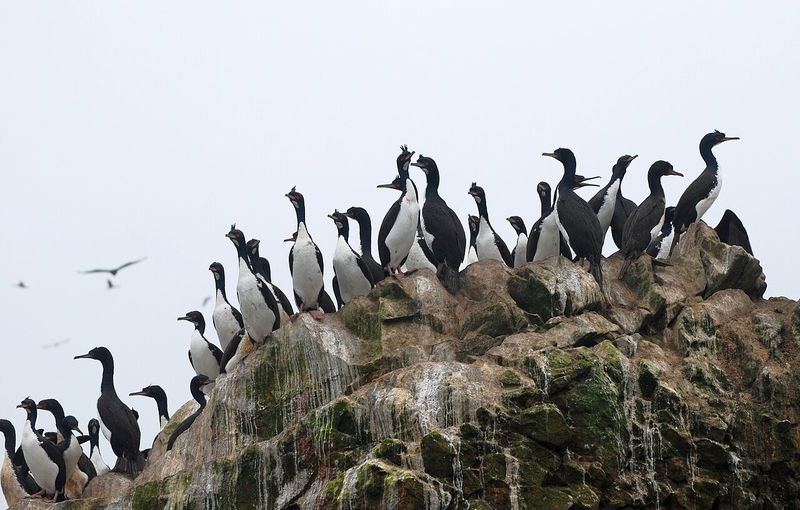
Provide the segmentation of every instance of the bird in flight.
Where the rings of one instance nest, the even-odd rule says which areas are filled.
[[[70,338],[66,338],[66,339],[48,344],[41,345],[43,349],[55,348],[67,343],[70,341]]]
[[[111,279],[107,279],[107,290],[111,290],[115,288],[118,288],[119,286],[114,284]]]
[[[206,296],[203,300],[202,306],[205,306],[210,302],[211,298],[210,296]]]
[[[83,271],[78,272],[84,274],[99,273],[109,273],[113,276],[116,276],[117,272],[125,268],[143,261],[148,257],[143,257],[143,258],[125,263],[113,269],[95,269]]]
[[[29,287],[22,281],[19,282],[13,285],[15,286],[22,289],[26,289]]]

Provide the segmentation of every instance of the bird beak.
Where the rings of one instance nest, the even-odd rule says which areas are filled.
[[[638,154],[631,156],[628,161],[629,162],[630,162],[637,158],[638,156]]]
[[[226,234],[225,237],[232,239],[234,238],[234,235],[230,232]]]
[[[187,316],[182,316],[176,319],[178,320],[182,320],[191,321],[191,319]]]
[[[74,359],[79,359],[83,358],[92,359],[92,357],[90,353],[88,353],[86,354],[74,356]]]
[[[396,189],[393,183],[390,183],[386,184],[382,184],[377,186],[377,188]]]
[[[594,176],[592,177],[584,177],[581,181],[581,183],[584,183],[586,181],[592,180],[600,178],[600,176]],[[592,185],[597,186],[596,184],[586,184],[588,185]]]
[[[558,159],[556,154],[554,153],[548,153],[544,152],[546,153],[542,153],[542,156],[552,157],[550,158]]]
[[[147,396],[147,394],[146,393],[142,391],[137,391],[139,392],[133,392],[128,395],[130,396]]]
[[[291,237],[284,239],[283,242],[293,242],[296,240],[292,237]]]
[[[413,166],[421,168],[425,169],[424,168],[424,166],[418,162],[411,162],[410,165]]]
[[[666,174],[667,175],[681,176],[681,177],[685,176],[683,174],[674,170],[670,169]]]
[[[331,214],[330,214],[326,216],[330,217],[329,218],[335,221],[336,221],[336,218]]]
[[[723,137],[722,141],[738,140],[741,138],[737,137]]]
[[[20,404],[15,407],[17,408],[22,408],[26,407],[22,404]]]
[[[475,191],[470,190],[469,192],[468,190],[468,194],[474,197],[477,197],[478,195],[479,194]]]
[[[36,406],[37,409],[45,409],[47,408],[47,404],[43,402],[39,402]]]
[[[81,429],[77,426],[72,429],[76,431],[80,434],[83,435],[85,434],[80,430]]]

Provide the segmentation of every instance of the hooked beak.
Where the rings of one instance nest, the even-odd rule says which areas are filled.
[[[23,409],[27,407],[22,404],[19,404],[15,407],[18,408],[23,408]]]
[[[544,152],[543,154],[542,152],[542,156],[550,157],[556,159],[558,159],[557,155],[554,153],[548,153]]]
[[[225,237],[232,239],[234,239],[234,234],[230,232],[226,234]]]
[[[90,353],[88,353],[86,354],[74,356],[74,359],[79,359],[84,358],[89,359],[93,359]]]
[[[330,217],[329,218],[335,221],[336,221],[336,219],[333,214],[330,214],[326,216]]]

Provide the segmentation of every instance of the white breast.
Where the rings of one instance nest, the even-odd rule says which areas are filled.
[[[190,350],[192,357],[192,362],[197,375],[204,375],[213,381],[219,374],[219,365],[215,357],[208,347],[208,344],[199,331],[195,329],[192,334],[190,345]]]
[[[656,257],[657,260],[668,260],[674,234],[674,228],[667,236],[662,239],[660,247]]]
[[[304,224],[302,222],[298,227],[298,236],[293,248],[293,264],[292,277],[294,290],[307,309],[315,309],[318,305],[319,295],[323,287],[323,276],[317,260],[316,251],[316,246],[310,237]]]
[[[64,457],[66,472],[66,479],[68,480],[71,478],[74,471],[77,467],[78,462],[83,452],[77,436],[74,433],[69,447],[64,453]]]
[[[697,216],[696,221],[700,221],[701,218],[714,202],[717,198],[720,192],[722,183],[722,176],[718,169],[716,176],[716,185],[712,189],[707,197],[699,201],[696,206],[696,212]]]
[[[94,448],[91,452],[90,459],[94,466],[98,476],[106,473],[111,470],[102,458],[99,448]]]
[[[603,198],[603,202],[597,214],[598,219],[600,223],[603,235],[604,237],[611,223],[617,199],[618,192],[620,185],[620,179],[615,179],[609,186],[605,195]]]
[[[479,225],[479,230],[476,239],[476,250],[479,260],[484,260],[488,259],[497,260],[503,262],[503,259],[498,248],[494,234],[488,222],[485,218],[481,217]]]
[[[212,316],[212,320],[221,346],[224,351],[231,339],[238,331],[240,327],[233,315],[231,306],[224,298],[221,291],[217,291],[215,306]]]
[[[404,266],[406,271],[410,271],[422,269],[429,269],[436,273],[436,268],[428,259],[424,253],[422,248],[420,245],[420,238],[415,238],[410,250]]]
[[[478,256],[476,250],[474,246],[470,246],[468,250],[466,261],[466,265],[469,265],[474,263],[478,261]]]
[[[333,263],[334,270],[337,277],[341,298],[345,304],[357,296],[366,295],[372,287],[368,279],[364,275],[359,266],[357,257],[343,236],[339,236],[334,254]]]
[[[399,268],[403,261],[408,255],[413,245],[416,241],[417,226],[420,219],[420,209],[413,183],[407,182],[407,191],[400,204],[397,217],[385,240],[385,244],[389,252],[389,265],[393,268]]]
[[[26,421],[23,431],[21,443],[23,453],[31,473],[38,484],[50,494],[54,494],[56,490],[55,485],[55,481],[58,474],[58,467],[54,462],[50,460],[46,452],[40,445],[37,437],[31,428],[30,421]]]
[[[663,213],[658,223],[652,228],[650,232],[650,236],[647,243],[649,245],[653,240],[657,238],[661,231],[665,217]]]
[[[533,261],[538,261],[560,254],[560,242],[559,231],[563,232],[568,241],[568,237],[561,226],[558,220],[557,210],[554,209],[549,215],[545,217],[541,224],[540,234]]]
[[[526,253],[528,240],[528,236],[524,233],[520,233],[518,236],[516,245],[514,253],[514,267],[517,268],[523,266],[526,262]]]
[[[240,259],[239,279],[237,283],[237,293],[240,305],[240,310],[245,328],[252,337],[260,341],[271,334],[275,319],[275,315],[265,302],[260,290],[256,275],[252,272],[243,259]]]

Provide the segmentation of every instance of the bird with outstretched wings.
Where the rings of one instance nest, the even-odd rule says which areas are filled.
[[[146,260],[147,257],[143,257],[143,258],[127,262],[115,268],[111,269],[94,269],[83,271],[79,271],[79,273],[83,274],[104,273],[108,273],[114,276],[121,270],[128,267]]]

